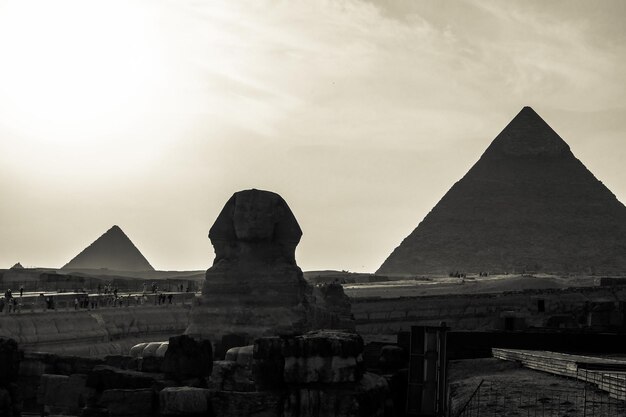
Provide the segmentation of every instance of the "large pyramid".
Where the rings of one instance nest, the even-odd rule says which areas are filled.
[[[106,269],[120,271],[150,271],[155,270],[137,248],[120,228],[116,224],[106,232],[69,262],[62,269],[82,270],[83,269]]]
[[[572,153],[568,145],[529,107],[525,107],[494,140],[478,161],[461,180],[454,185],[417,227],[393,252],[378,270],[378,274],[447,274],[455,271],[473,273],[482,271],[494,273],[546,272],[551,273],[626,273],[626,208]]]

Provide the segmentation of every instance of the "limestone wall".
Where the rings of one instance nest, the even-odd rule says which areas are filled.
[[[532,290],[494,294],[454,295],[413,297],[352,299],[352,312],[357,322],[357,331],[362,334],[394,334],[400,331],[410,330],[410,325],[438,325],[443,321],[454,330],[506,330],[507,323],[516,327],[508,330],[523,330],[528,327],[578,328],[591,327],[602,330],[624,328],[624,301],[626,301],[626,286],[596,287]]]
[[[159,340],[166,340],[171,336],[182,334],[188,325],[190,306],[185,304],[149,306],[126,308],[122,307],[91,310],[31,312],[7,315],[0,315],[0,336],[12,338],[18,342],[21,348],[27,351],[40,351],[87,356],[98,356],[127,353],[131,346],[140,342]]]

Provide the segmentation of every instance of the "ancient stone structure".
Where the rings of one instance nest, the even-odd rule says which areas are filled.
[[[388,385],[385,379],[377,375],[365,372],[363,361],[363,341],[359,335],[334,331],[315,331],[302,335],[282,338],[274,337],[260,338],[255,341],[251,379],[266,389],[281,387],[287,393],[283,403],[282,416],[380,416],[385,415],[385,399],[388,392]]]
[[[568,145],[529,107],[525,107],[494,140],[479,160],[461,180],[455,184],[409,236],[393,252],[378,270],[378,274],[448,274],[456,271],[474,273],[485,271],[496,273],[529,271],[555,273],[623,273],[626,269],[626,208],[572,153]]]
[[[388,415],[388,385],[384,377],[363,371],[363,341],[357,334],[334,331],[319,331],[297,336],[269,337],[256,340],[253,346],[239,348],[236,354],[229,355],[232,360],[212,361],[210,346],[206,341],[196,342],[188,337],[170,338],[165,360],[160,369],[141,370],[141,358],[126,356],[108,356],[100,359],[60,356],[49,354],[27,354],[20,366],[17,390],[22,396],[20,402],[27,413],[42,412],[57,415],[148,417],[156,414],[182,417],[191,415],[234,416],[303,417],[337,416],[368,417]],[[9,350],[13,353],[0,357],[1,370],[9,369],[18,347],[13,342]]]
[[[303,275],[295,260],[295,249],[303,234],[293,214],[284,200],[276,193],[252,189],[235,193],[227,202],[208,234],[216,252],[213,266],[207,270],[201,296],[192,311],[191,323],[186,333],[197,337],[206,338],[219,345],[223,337],[236,334],[243,338],[241,345],[250,343],[255,336],[302,333],[313,328],[334,327],[355,327],[349,319],[349,306],[341,289],[334,289],[315,295],[311,286],[304,280]],[[334,300],[339,300],[333,311],[326,307]]]
[[[152,271],[154,269],[133,243],[117,225],[115,225],[61,268],[67,270],[106,269],[118,271]]]

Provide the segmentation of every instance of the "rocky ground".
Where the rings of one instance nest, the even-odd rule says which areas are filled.
[[[580,381],[524,368],[515,363],[491,358],[456,361],[451,361],[449,368],[450,393],[453,399],[452,404],[453,411],[460,412],[474,393],[473,400],[468,404],[464,415],[486,415],[509,416],[534,416],[553,415],[574,417],[586,415],[603,416],[622,415],[626,410],[625,405],[609,398],[608,394],[596,390]],[[482,383],[480,390],[476,388]]]

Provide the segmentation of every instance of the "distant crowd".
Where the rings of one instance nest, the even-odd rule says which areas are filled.
[[[24,290],[22,286],[19,291],[19,299],[13,296],[12,290],[10,289],[7,290],[2,298],[0,298],[0,313],[7,309],[7,312],[18,311],[21,309],[21,299]]]
[[[144,282],[142,294],[121,294],[118,288],[108,283],[98,285],[96,294],[90,294],[85,290],[75,290],[75,295],[73,299],[68,299],[65,297],[61,303],[61,307],[72,308],[76,310],[83,309],[92,309],[112,307],[135,306],[139,306],[148,304],[161,305],[166,305],[173,304],[176,299],[174,294],[166,294],[161,291],[156,283],[149,285]],[[7,289],[4,294],[0,299],[0,313],[8,313],[21,312],[23,305],[24,288],[20,286],[19,297],[14,296],[11,289]],[[31,304],[31,308],[35,310],[53,310],[57,309],[57,302],[54,295],[47,295],[40,293],[36,300]],[[183,284],[176,285],[176,290],[183,292],[184,288]],[[185,289],[189,293],[189,286]]]
[[[465,278],[467,277],[466,273],[457,271],[455,272],[453,272],[449,273],[449,277],[461,278]],[[489,273],[487,272],[482,272],[482,271],[478,273],[479,277],[485,277],[489,276]]]

